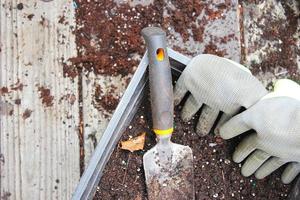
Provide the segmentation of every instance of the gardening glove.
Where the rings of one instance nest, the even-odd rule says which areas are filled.
[[[242,161],[251,153],[252,153],[246,160],[242,167],[241,173],[245,176],[249,176],[254,173],[257,178],[261,179],[272,173],[275,170],[286,163],[289,163],[285,169],[281,178],[284,184],[290,183],[297,175],[300,171],[300,86],[296,83],[290,80],[282,79],[275,84],[274,91],[262,98],[262,99],[245,111],[237,115],[220,127],[220,134],[222,138],[227,139],[234,137],[247,131],[253,129],[254,131],[244,139],[237,147],[233,155],[233,160],[238,163]]]
[[[267,91],[264,87],[251,73],[247,68],[231,60],[213,55],[205,54],[194,57],[189,63],[176,83],[174,91],[174,98],[175,105],[179,104],[188,91],[190,92],[189,96],[183,107],[181,114],[181,118],[185,121],[189,121],[198,110],[202,107],[201,113],[198,122],[196,129],[196,132],[202,136],[208,134],[221,111],[224,112],[218,123],[215,130],[217,131],[221,124],[230,119],[234,115],[243,107],[248,108],[255,103],[265,95],[267,94]]]

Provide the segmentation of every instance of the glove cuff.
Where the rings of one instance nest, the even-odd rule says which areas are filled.
[[[300,101],[300,85],[293,81],[288,79],[281,79],[277,81],[274,86],[274,91],[264,96],[262,99],[267,99],[277,97],[288,97],[293,98]]]

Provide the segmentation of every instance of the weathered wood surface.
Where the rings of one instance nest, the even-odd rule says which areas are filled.
[[[63,77],[63,68],[62,61],[76,55],[75,38],[70,27],[75,24],[74,17],[74,8],[71,0],[64,0],[45,2],[38,0],[25,0],[21,1],[13,0],[1,0],[0,13],[1,30],[0,39],[1,44],[0,61],[0,101],[1,105],[0,118],[0,131],[1,135],[0,146],[1,199],[69,199],[80,177],[78,128],[79,122],[78,89],[78,82],[77,77],[73,80]]]
[[[241,49],[240,26],[240,17],[238,0],[233,0],[229,1],[225,0],[209,0],[202,4],[206,5],[197,9],[200,10],[199,14],[196,12],[190,13],[194,18],[183,23],[185,26],[181,33],[176,32],[176,27],[170,23],[170,18],[174,17],[174,14],[170,16],[170,12],[180,11],[180,8],[175,6],[171,1],[168,1],[164,10],[164,26],[167,32],[168,43],[169,47],[177,50],[183,53],[195,55],[206,53],[215,54],[229,58],[239,63],[241,59]],[[177,28],[180,27],[177,23]],[[177,20],[176,18],[173,23]]]
[[[284,3],[284,2],[269,0],[258,2],[242,2],[243,14],[242,20],[245,56],[244,63],[265,86],[271,86],[267,89],[271,89],[273,84],[277,79],[286,78],[294,79],[294,80],[299,81],[300,74],[299,49],[300,41],[299,37],[300,31],[299,25],[300,21],[298,18],[298,29],[292,36],[288,37],[288,33],[294,25],[290,25],[289,15],[293,12],[299,16],[299,1],[295,0],[289,0]],[[288,6],[291,10],[286,10]],[[288,5],[284,8],[284,4]],[[298,41],[293,42],[294,39]]]
[[[106,128],[114,110],[107,110],[99,101],[105,102],[101,99],[106,96],[112,96],[116,99],[120,99],[127,86],[126,81],[126,77],[116,76],[116,77],[105,75],[96,75],[93,73],[85,73],[82,78],[82,90],[83,100],[82,104],[83,108],[83,116],[84,144],[84,162],[86,167],[94,150]]]

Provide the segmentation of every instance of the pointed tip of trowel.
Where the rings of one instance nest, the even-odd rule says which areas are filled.
[[[160,157],[157,150],[157,147],[155,146],[143,155],[143,161],[146,180],[148,196],[148,200],[161,200],[159,199],[168,200],[181,199],[194,200],[194,182],[193,157],[192,150],[190,147],[172,143],[172,157],[171,162],[165,165],[160,162]]]

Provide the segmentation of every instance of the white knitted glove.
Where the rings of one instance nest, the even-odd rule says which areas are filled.
[[[249,155],[242,167],[242,174],[245,176],[249,176],[254,173],[258,179],[262,179],[286,163],[289,163],[281,176],[283,183],[290,183],[297,175],[300,171],[300,86],[296,83],[290,80],[282,79],[275,84],[274,92],[267,95],[258,102],[245,111],[238,115],[237,115],[220,127],[220,134],[222,138],[227,139],[234,137],[247,131],[253,129],[254,131],[241,142],[236,149],[233,156],[233,160],[238,163],[242,161]]]
[[[189,63],[176,83],[174,91],[175,105],[179,104],[188,91],[191,92],[182,110],[181,116],[184,121],[190,120],[195,113],[202,107],[201,113],[199,119],[196,130],[198,134],[203,135],[208,134],[217,118],[221,110],[224,113],[215,129],[218,130],[218,127],[234,115],[243,107],[247,108],[255,103],[265,95],[267,94],[267,90],[264,87],[251,73],[247,68],[233,61],[213,55],[204,54],[194,57]]]

